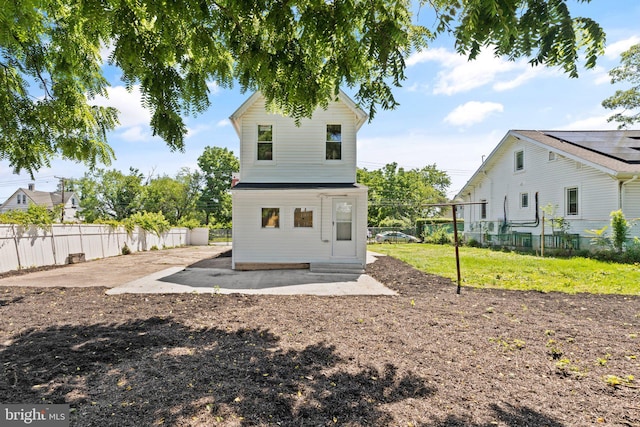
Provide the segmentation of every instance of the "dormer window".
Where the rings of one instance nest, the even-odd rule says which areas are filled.
[[[524,169],[524,152],[525,151],[522,150],[515,152],[514,164],[514,168],[516,172],[525,170]]]
[[[273,160],[273,125],[258,125],[257,152],[257,160],[265,161],[269,161]]]
[[[341,125],[337,124],[329,124],[326,128],[326,160],[342,160],[341,145],[342,140],[341,133]]]

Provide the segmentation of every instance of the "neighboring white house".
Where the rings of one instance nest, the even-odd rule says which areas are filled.
[[[640,131],[555,131],[510,130],[455,197],[465,202],[487,202],[484,204],[463,206],[464,228],[465,238],[483,242],[492,235],[515,233],[531,233],[534,237],[542,234],[542,215],[545,210],[546,219],[553,217],[565,220],[568,226],[567,232],[582,236],[581,248],[588,244],[586,230],[600,229],[610,223],[610,212],[621,209],[629,221],[640,217]],[[632,235],[640,236],[640,223],[632,227]],[[545,236],[553,233],[550,222],[545,222]]]
[[[362,271],[366,263],[367,188],[356,183],[356,133],[368,117],[342,90],[337,99],[325,109],[318,108],[310,119],[302,119],[298,127],[293,119],[268,112],[262,95],[257,91],[229,117],[240,139],[240,173],[232,190],[233,210],[233,269],[297,268],[310,266],[311,270]]]
[[[41,205],[50,210],[63,203],[63,195],[58,192],[48,192],[35,190],[34,184],[29,184],[28,188],[20,188],[13,193],[0,207],[0,212],[6,212],[12,210],[27,210],[30,204]],[[77,216],[79,205],[79,200],[77,196],[74,192],[64,192],[64,216],[56,219],[61,222],[73,222],[78,221]]]

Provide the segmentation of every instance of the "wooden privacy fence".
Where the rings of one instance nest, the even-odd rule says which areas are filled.
[[[3,223],[0,227],[0,273],[14,270],[51,265],[62,265],[81,259],[89,260],[121,255],[125,245],[131,252],[146,251],[154,247],[160,249],[195,244],[208,244],[207,238],[201,239],[202,229],[173,228],[159,236],[137,227],[130,233],[122,227],[112,227],[107,225],[87,224],[55,224],[45,229],[34,226],[25,226]]]

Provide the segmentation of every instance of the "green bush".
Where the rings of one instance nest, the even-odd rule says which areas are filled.
[[[154,213],[150,212],[138,212],[123,221],[124,228],[125,227],[129,233],[137,226],[148,232],[154,233],[158,236],[170,229],[170,224],[161,212]]]
[[[618,252],[622,252],[624,248],[631,226],[629,222],[626,219],[621,209],[616,211],[611,212],[610,216],[611,220],[612,236],[612,242],[614,249]]]
[[[0,223],[7,224],[15,224],[27,227],[33,225],[37,226],[44,229],[48,229],[50,225],[54,223],[54,218],[59,218],[60,208],[57,208],[52,211],[41,205],[29,204],[27,210],[13,210],[0,214]]]
[[[183,227],[187,228],[191,230],[195,228],[202,227],[202,225],[199,220],[191,218],[189,219],[183,218],[176,224],[180,227]]]
[[[442,244],[451,244],[453,241],[453,234],[448,232],[448,228],[444,225],[438,225],[440,226],[433,227],[431,231],[426,231],[423,235],[423,240],[425,243]]]

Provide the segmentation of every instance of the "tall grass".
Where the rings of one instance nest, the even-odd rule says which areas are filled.
[[[611,263],[584,258],[542,258],[537,256],[495,251],[481,248],[459,247],[462,285],[481,288],[493,288],[519,290],[535,290],[545,292],[584,293],[640,295],[640,265]],[[421,271],[442,276],[456,280],[455,250],[453,246],[447,245],[414,244],[369,245],[369,250],[392,256],[414,266]]]

